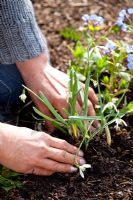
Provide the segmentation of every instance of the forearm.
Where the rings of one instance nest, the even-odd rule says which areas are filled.
[[[42,34],[36,22],[33,8],[30,0],[2,0],[0,4],[0,63],[14,63],[17,61],[23,61],[28,60],[39,55],[44,52],[48,54],[47,44],[45,39]]]

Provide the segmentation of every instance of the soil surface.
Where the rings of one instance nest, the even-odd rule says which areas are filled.
[[[77,174],[55,174],[50,177],[43,177],[31,175],[23,176],[22,180],[25,184],[25,188],[21,189],[16,189],[6,192],[0,188],[0,199],[3,200],[74,200],[133,200],[133,124],[132,115],[126,118],[128,126],[119,133],[116,133],[113,128],[111,129],[112,137],[112,144],[109,148],[106,143],[106,139],[97,137],[94,141],[90,143],[87,153],[85,152],[87,162],[93,166],[85,174],[85,178],[83,179]],[[82,14],[89,13],[93,13],[98,14],[107,19],[107,23],[111,23],[116,20],[119,10],[129,7],[133,7],[133,0],[101,0],[103,1],[95,0],[67,0],[69,1],[61,0],[35,0],[33,1],[36,12],[37,19],[40,26],[48,41],[51,57],[51,61],[54,66],[64,71],[67,69],[69,60],[71,59],[71,55],[67,47],[67,42],[61,38],[59,33],[62,28],[70,25],[76,27],[80,27],[81,18]],[[133,38],[126,38],[129,43],[133,43]],[[27,122],[23,122],[23,125],[31,126]]]

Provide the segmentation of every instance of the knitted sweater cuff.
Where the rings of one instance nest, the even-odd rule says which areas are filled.
[[[30,1],[28,0],[3,0],[0,6],[0,63],[5,63],[9,64],[14,63],[18,61],[23,61],[28,60],[39,55],[44,52],[48,55],[48,52],[47,43],[38,26],[35,19],[33,8]]]

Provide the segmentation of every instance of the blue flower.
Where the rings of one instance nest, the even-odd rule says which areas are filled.
[[[126,11],[128,11],[128,14],[133,14],[133,8],[130,8]]]
[[[121,27],[124,23],[122,18],[120,17],[119,17],[116,22],[117,25]]]
[[[128,27],[124,22],[122,26],[121,25],[121,30],[124,32],[126,32]]]
[[[127,58],[128,63],[127,67],[128,65],[128,69],[132,69],[133,67],[133,54],[129,54]]]
[[[98,24],[102,24],[104,21],[103,17],[95,15],[95,14],[91,15],[90,16],[90,21],[94,21],[100,23]]]
[[[132,53],[133,51],[133,45],[131,46],[127,46],[126,51],[128,53]]]
[[[119,12],[119,16],[116,22],[116,26],[117,25],[120,27],[121,31],[125,32],[125,30],[126,32],[128,27],[124,22],[126,15],[127,14],[125,9],[124,9]]]
[[[133,69],[133,62],[129,62],[131,63],[128,63],[127,67],[128,65],[128,69]]]
[[[126,10],[124,9],[119,12],[119,17],[121,17],[124,21],[126,14]]]
[[[82,20],[86,23],[88,23],[88,22],[90,18],[91,17],[87,14],[85,14],[82,16]]]
[[[101,25],[104,21],[103,17],[95,15],[95,14],[90,15],[86,14],[82,16],[82,18],[85,23],[85,24],[90,22],[94,25]]]
[[[115,50],[117,47],[116,43],[114,43],[114,42],[110,40],[105,46],[105,53],[108,54],[113,50]]]
[[[129,54],[127,58],[128,62],[133,62],[133,54]]]

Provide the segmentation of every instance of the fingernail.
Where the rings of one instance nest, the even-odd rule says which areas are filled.
[[[77,168],[75,167],[71,167],[71,171],[72,173],[77,171]]]
[[[79,156],[83,157],[84,155],[83,151],[80,150],[78,153]]]
[[[86,161],[84,159],[80,159],[80,165],[82,165],[86,164]]]

